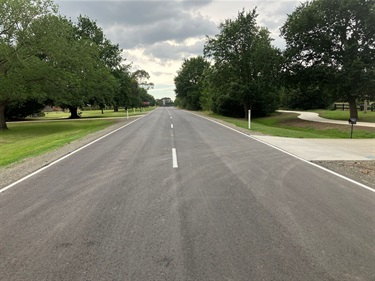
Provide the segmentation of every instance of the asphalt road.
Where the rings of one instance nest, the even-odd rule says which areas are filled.
[[[159,108],[145,117],[63,160],[0,194],[0,280],[230,280],[375,280],[375,196],[372,192],[257,141],[189,113],[171,108]]]

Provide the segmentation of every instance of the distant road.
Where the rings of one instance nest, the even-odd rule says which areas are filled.
[[[374,193],[257,141],[187,112],[169,108],[159,108],[141,119],[50,167],[0,194],[0,280],[225,280],[375,280],[375,198]]]

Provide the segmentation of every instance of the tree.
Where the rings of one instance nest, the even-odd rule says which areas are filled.
[[[151,89],[155,86],[154,85],[153,83],[148,81],[150,78],[150,76],[148,72],[144,70],[135,70],[137,71],[133,72],[132,77],[137,83],[139,86],[147,90],[150,89]]]
[[[141,97],[142,92],[145,92],[142,90],[147,90],[151,88],[155,85],[151,82],[147,82],[150,78],[150,76],[148,72],[144,70],[135,70],[131,75],[131,81],[129,99],[129,104],[126,106],[135,107],[142,107],[143,103]]]
[[[281,29],[281,34],[285,38],[287,45],[285,56],[287,60],[285,64],[285,71],[292,76],[306,75],[306,69],[311,69],[308,73],[324,73],[325,90],[333,93],[336,98],[344,98],[350,104],[350,117],[359,118],[356,105],[357,100],[365,99],[368,94],[372,92],[375,86],[375,0],[317,0],[301,4],[289,17]]]
[[[115,93],[119,91],[120,85],[119,81],[115,78],[114,73],[120,66],[122,59],[121,54],[121,50],[118,45],[113,45],[110,40],[106,39],[101,28],[97,26],[96,22],[86,17],[80,15],[78,18],[78,24],[73,26],[74,30],[75,39],[80,42],[85,46],[92,50],[92,53],[88,52],[89,57],[85,57],[88,68],[81,73],[86,73],[83,81],[84,83],[84,88],[79,92],[84,99],[82,103],[88,103],[98,105],[102,111],[102,113],[106,105],[113,104]],[[76,118],[80,116],[76,115],[73,117]]]
[[[279,86],[279,70],[281,62],[281,55],[280,51],[272,46],[270,35],[267,29],[256,26],[256,11],[255,9],[250,12],[239,12],[236,20],[227,20],[219,26],[220,33],[212,38],[208,37],[204,49],[204,55],[214,60],[213,68],[216,70],[212,73],[217,77],[223,78],[215,81],[221,84],[216,86],[222,95],[229,97],[232,101],[236,100],[239,105],[243,107],[245,117],[250,108],[257,115],[263,115],[268,113],[274,111],[277,105],[277,94]]]
[[[22,101],[31,98],[39,98],[43,93],[41,90],[39,82],[45,79],[45,62],[39,56],[43,47],[38,41],[32,39],[44,32],[45,36],[49,36],[48,32],[40,29],[36,29],[34,23],[47,15],[55,14],[57,10],[50,0],[39,1],[14,0],[1,0],[0,3],[0,98],[0,130],[6,130],[7,126],[5,118],[5,107],[9,104]]]
[[[130,65],[126,65],[119,68],[114,71],[113,74],[118,81],[119,85],[119,89],[116,92],[114,96],[114,102],[113,100],[114,110],[114,111],[118,113],[119,107],[126,107],[130,105],[129,97],[131,90],[132,84],[132,80],[130,70],[129,72]]]
[[[99,49],[99,57],[105,66],[109,68],[112,72],[120,68],[121,68],[122,57],[121,56],[122,49],[120,49],[118,44],[112,44],[110,40],[106,38],[104,34],[102,29],[96,23],[96,22],[85,16],[80,15],[78,18],[78,22],[76,27],[76,31],[77,35],[80,39],[89,39],[97,45]]]
[[[176,89],[175,90],[180,106],[192,110],[198,110],[202,109],[200,100],[202,95],[203,89],[202,87],[203,75],[206,69],[208,69],[210,65],[203,57],[199,56],[198,57],[187,59],[185,59],[180,69],[177,73],[177,75],[174,79]]]
[[[111,73],[110,68],[106,66],[100,55],[100,46],[95,43],[89,36],[83,36],[78,28],[70,21],[60,16],[53,19],[53,24],[61,33],[58,40],[60,47],[60,51],[51,55],[47,54],[45,60],[54,67],[49,79],[48,90],[50,99],[53,103],[63,108],[69,108],[71,114],[70,118],[81,118],[78,114],[78,108],[90,103],[97,104],[103,109],[106,104],[112,103],[113,96],[118,87],[117,81]]]
[[[147,106],[154,106],[155,104],[155,98],[147,92],[147,90],[143,88],[140,88],[140,98],[143,103],[144,106],[146,102],[147,104]]]

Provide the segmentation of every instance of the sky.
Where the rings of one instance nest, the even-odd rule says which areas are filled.
[[[250,11],[257,7],[257,25],[268,28],[273,39],[273,45],[281,49],[285,49],[285,42],[280,36],[279,28],[285,23],[288,14],[292,13],[301,1],[287,0],[272,0],[246,1],[234,0],[230,1],[216,0],[175,0],[171,1],[161,0],[120,0],[114,1],[82,0],[78,1],[72,0],[55,0],[61,14],[76,22],[79,15],[87,16],[92,20],[96,21],[98,26],[102,28],[106,37],[114,44],[118,44],[123,51],[122,55],[125,64],[132,64],[132,71],[141,69],[146,70],[150,75],[150,82],[154,83],[155,87],[148,92],[157,99],[165,97],[175,99],[174,84],[174,79],[184,60],[204,54],[203,49],[207,36],[212,37],[219,33],[218,26],[227,19],[235,19],[240,10]]]

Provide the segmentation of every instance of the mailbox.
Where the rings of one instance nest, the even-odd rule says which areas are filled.
[[[349,118],[348,122],[350,123],[348,124],[353,124],[351,125],[356,124],[357,120],[356,118]]]

